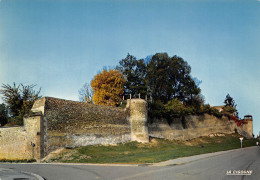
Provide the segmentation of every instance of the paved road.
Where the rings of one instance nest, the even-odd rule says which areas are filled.
[[[10,169],[0,168],[0,180],[12,180],[16,179],[19,180],[17,179],[30,180],[43,180],[43,178],[41,176],[28,172],[29,173],[25,172],[17,171]]]
[[[118,166],[88,165],[42,164],[0,164],[0,168],[11,168],[15,170],[36,173],[48,180],[85,180],[106,179],[129,180],[137,179],[144,180],[142,179],[157,180],[170,180],[174,179],[181,180],[188,180],[192,179],[199,180],[217,180],[222,179],[227,180],[231,179],[238,180],[260,180],[260,147],[251,147],[249,148],[240,149],[224,153],[217,153],[209,155],[205,155],[179,159],[147,166]],[[236,173],[242,172],[242,170],[248,173],[252,170],[252,175],[226,175],[227,172]]]

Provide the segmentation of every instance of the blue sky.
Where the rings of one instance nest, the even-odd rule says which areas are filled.
[[[175,0],[171,1],[147,0],[127,0],[123,1],[115,0],[0,0],[0,83],[9,84],[14,83],[35,84],[42,88],[42,95],[74,100],[78,100],[78,91],[86,82],[90,82],[96,73],[105,66],[114,66],[129,53],[141,59],[159,52],[167,52],[170,56],[177,55],[185,59],[192,66],[192,75],[202,80],[201,89],[207,103],[213,105],[222,105],[228,92],[235,100],[241,117],[249,112],[254,118],[254,133],[258,134],[260,130],[260,48],[260,2],[256,0]]]

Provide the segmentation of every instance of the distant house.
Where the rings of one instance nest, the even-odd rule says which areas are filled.
[[[252,121],[253,120],[252,115],[245,115],[244,118],[244,120],[248,121]]]
[[[222,112],[224,107],[225,106],[214,106],[212,107],[216,109],[220,112]]]

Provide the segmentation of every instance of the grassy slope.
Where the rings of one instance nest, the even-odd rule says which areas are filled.
[[[117,145],[113,146],[107,146],[99,145],[83,147],[72,149],[66,149],[61,153],[50,161],[54,162],[85,163],[152,163],[164,161],[175,158],[195,155],[226,150],[240,148],[240,142],[238,138],[241,136],[235,134],[227,135],[223,137],[202,137],[187,141],[172,141],[161,139],[152,139],[150,143],[144,144],[136,142],[131,142]],[[249,140],[244,140],[244,144],[247,148],[249,146],[254,146],[256,143],[256,139]]]

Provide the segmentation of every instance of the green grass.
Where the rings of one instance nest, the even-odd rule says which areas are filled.
[[[176,158],[189,156],[214,152],[227,150],[240,148],[240,140],[238,139],[240,136],[236,134],[228,135],[224,137],[202,137],[187,141],[173,141],[162,139],[152,139],[151,143],[144,144],[136,142],[123,143],[113,146],[96,145],[92,146],[83,147],[72,149],[67,149],[54,159],[50,160],[53,162],[80,163],[131,163],[135,164],[144,163],[154,163]],[[243,144],[247,147],[256,145],[256,139],[245,139]]]

